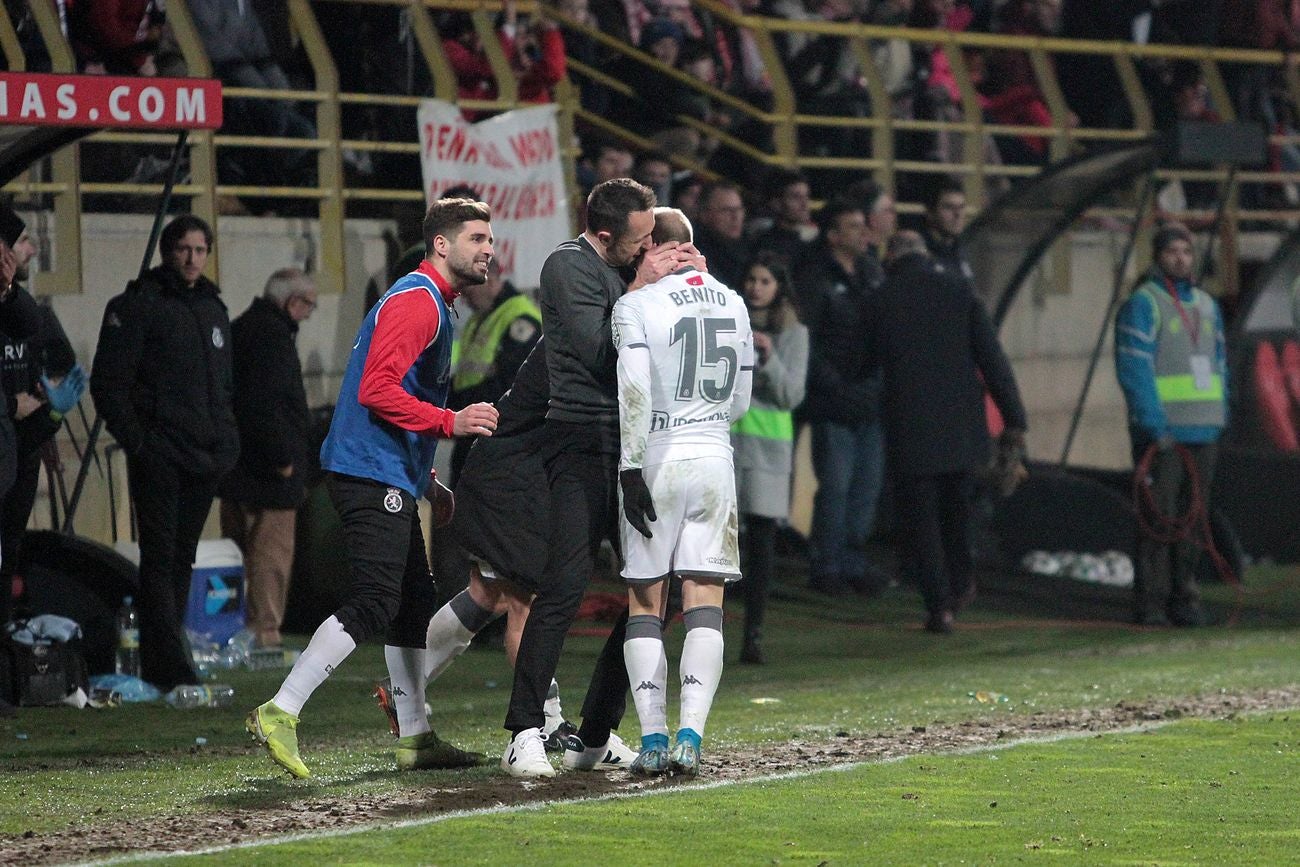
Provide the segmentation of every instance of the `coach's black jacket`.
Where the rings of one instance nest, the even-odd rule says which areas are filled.
[[[120,445],[135,459],[164,459],[195,475],[221,477],[233,466],[238,454],[238,434],[232,408],[231,336],[229,319],[217,286],[202,275],[193,287],[187,287],[176,270],[163,266],[150,270],[107,304],[89,386],[95,407]]]
[[[984,397],[986,385],[1008,428],[1027,429],[1026,415],[1011,367],[983,304],[971,291],[961,275],[950,272],[924,254],[903,255],[892,264],[884,287],[873,299],[869,314],[874,326],[870,361],[883,370],[882,406],[888,461],[892,472],[905,476],[926,476],[973,470],[987,463],[990,456]]]
[[[535,592],[549,552],[550,510],[547,476],[541,459],[546,437],[545,423],[549,394],[546,346],[550,339],[542,337],[519,369],[511,389],[496,403],[500,414],[494,436],[475,439],[455,486],[456,506],[450,533],[469,554],[493,565],[498,575]]]
[[[303,473],[308,464],[310,418],[295,339],[299,325],[287,312],[269,300],[259,297],[232,323],[233,351],[233,406],[240,437],[240,458],[219,489],[220,495],[255,508],[270,509],[292,509],[301,504],[304,494]],[[279,469],[292,464],[294,472],[288,477],[281,476]]]

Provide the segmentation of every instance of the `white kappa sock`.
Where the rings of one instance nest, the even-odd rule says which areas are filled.
[[[666,691],[667,681],[667,660],[662,634],[662,619],[653,615],[634,615],[629,617],[624,648],[624,656],[635,705],[640,722],[642,737],[658,734],[666,737],[668,732]]]
[[[680,691],[680,728],[693,730],[702,737],[723,667],[724,641],[722,631],[722,608],[715,606],[701,606],[684,612],[684,622],[687,628],[680,665],[681,686]]]
[[[273,701],[278,707],[294,716],[300,716],[302,708],[315,690],[356,647],[355,642],[335,616],[331,615],[316,630],[309,643],[282,684]]]
[[[494,612],[479,607],[466,591],[462,591],[436,612],[429,622],[426,634],[426,667],[425,684],[432,682],[466,649],[476,633],[495,617]]]
[[[427,669],[427,652],[425,648],[414,648],[385,645],[384,654],[391,685],[390,695],[397,715],[400,738],[430,732],[430,726],[425,711],[425,690],[426,682],[424,674]]]
[[[551,720],[555,720],[557,726],[563,719],[563,715],[559,693],[558,682],[553,678],[544,703],[543,710],[547,721],[547,725],[553,731],[554,727],[550,725]]]

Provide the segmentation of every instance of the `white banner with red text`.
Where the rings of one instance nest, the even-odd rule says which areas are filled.
[[[547,105],[513,110],[474,124],[466,121],[456,106],[443,100],[422,100],[418,112],[422,175],[427,203],[432,203],[451,187],[468,185],[477,191],[479,199],[491,206],[496,256],[503,275],[521,289],[537,287],[543,262],[556,245],[571,236],[571,227],[557,123],[557,106]]]

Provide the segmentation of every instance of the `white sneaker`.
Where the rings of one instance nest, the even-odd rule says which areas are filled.
[[[611,732],[608,740],[605,744],[593,747],[586,747],[577,735],[570,736],[563,757],[563,765],[566,769],[599,771],[625,769],[637,758],[638,753],[627,746],[615,733]]]
[[[547,758],[544,746],[544,741],[540,728],[529,728],[518,733],[511,741],[501,759],[501,768],[513,776],[524,778],[554,777],[557,773]]]

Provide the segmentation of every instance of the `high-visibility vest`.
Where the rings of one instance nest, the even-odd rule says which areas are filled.
[[[794,428],[792,415],[790,411],[751,406],[744,416],[733,423],[731,430],[735,434],[779,441],[792,442],[794,438]]]
[[[467,322],[463,334],[457,340],[455,373],[453,377],[453,390],[460,391],[479,385],[494,373],[494,362],[503,336],[512,322],[523,316],[541,322],[541,313],[535,303],[526,295],[516,294],[482,315],[476,314]]]
[[[1226,407],[1223,377],[1219,371],[1215,329],[1217,310],[1214,300],[1202,290],[1193,287],[1193,302],[1184,306],[1184,312],[1194,325],[1199,323],[1200,332],[1195,341],[1188,333],[1183,318],[1168,291],[1154,282],[1147,282],[1138,289],[1153,301],[1156,313],[1155,327],[1157,343],[1154,365],[1157,394],[1169,425],[1223,427],[1226,423]],[[1211,370],[1207,388],[1197,388],[1191,360],[1195,354],[1209,359]]]

